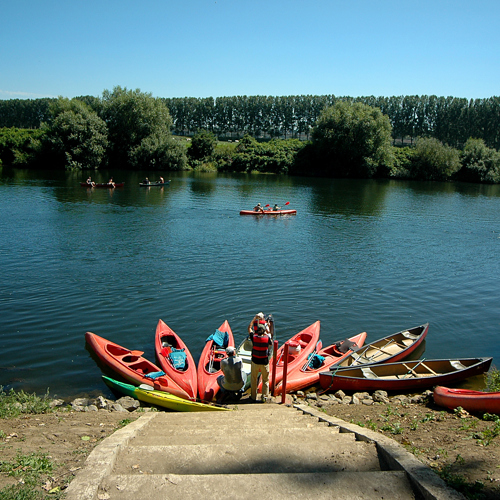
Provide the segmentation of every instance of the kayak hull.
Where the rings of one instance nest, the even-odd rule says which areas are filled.
[[[157,359],[161,369],[185,391],[191,400],[196,400],[197,396],[197,371],[195,362],[189,350],[186,345],[178,335],[166,324],[160,319],[157,325],[155,335],[155,350]],[[182,369],[176,369],[170,360],[169,354],[172,350],[172,348],[185,351],[186,359],[185,367]]]
[[[149,377],[153,374],[162,371],[159,367],[142,356],[143,352],[130,350],[101,337],[91,332],[86,332],[85,336],[87,344],[91,347],[101,361],[115,372],[128,381],[135,385],[139,385],[144,384],[161,391],[165,391],[185,399],[189,399],[189,395],[173,380],[165,374],[153,379]]]
[[[82,186],[80,187],[95,188],[106,188],[110,189],[123,187],[124,186],[124,182],[120,183],[115,183],[114,185],[106,183],[95,183],[93,186],[86,183],[87,182],[83,182],[79,184]]]
[[[495,392],[489,393],[480,391],[460,389],[454,389],[441,386],[437,386],[434,390],[434,401],[437,405],[451,409],[461,407],[465,410],[472,413],[485,413],[500,414],[500,392]]]
[[[173,411],[184,412],[217,411],[231,411],[230,409],[218,406],[213,406],[187,400],[165,392],[147,388],[143,386],[139,387],[115,380],[109,377],[103,376],[103,380],[111,389],[138,400],[150,404],[163,407]]]
[[[224,348],[217,346],[213,340],[208,340],[203,348],[198,365],[197,374],[197,378],[199,398],[203,401],[212,401],[219,389],[217,382],[217,377],[223,373],[220,367],[221,361],[227,356]],[[228,346],[234,346],[234,339],[232,331],[227,320],[217,329],[222,332],[227,332],[229,339]]]

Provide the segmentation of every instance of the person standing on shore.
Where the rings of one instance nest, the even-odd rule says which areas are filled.
[[[249,332],[252,343],[251,374],[251,399],[255,402],[257,399],[257,394],[259,382],[259,373],[262,377],[262,401],[265,402],[269,394],[269,360],[270,348],[272,345],[272,339],[269,333],[269,327],[262,312],[256,315],[249,325]]]

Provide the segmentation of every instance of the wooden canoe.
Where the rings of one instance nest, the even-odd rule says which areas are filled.
[[[317,321],[293,336],[277,350],[277,361],[275,381],[276,386],[282,381],[284,370],[284,347],[288,342],[289,346],[287,374],[287,379],[296,370],[303,366],[309,356],[316,348],[319,341],[320,331],[320,321]],[[296,345],[300,346],[300,350],[293,349],[289,348]],[[272,379],[272,367],[270,373],[270,382]]]
[[[264,210],[263,212],[251,210],[242,210],[241,212],[240,210],[240,215],[254,215],[258,216],[263,215],[272,215],[276,216],[281,215],[296,215],[297,211],[295,210],[279,210],[275,211],[271,210]]]
[[[108,188],[110,189],[123,187],[124,186],[124,182],[120,183],[115,183],[114,185],[107,183],[95,183],[93,186],[86,183],[86,182],[82,182],[79,184],[83,187],[92,188]]]
[[[189,350],[186,345],[178,335],[167,325],[160,319],[157,325],[155,335],[155,350],[157,359],[161,369],[185,391],[191,400],[196,400],[197,396],[197,369],[193,358]],[[175,355],[175,350],[181,350],[186,357],[184,366],[176,368],[173,363],[171,358]]]
[[[309,358],[299,369],[287,375],[287,392],[294,392],[319,383],[319,376],[320,372],[324,371],[338,364],[355,350],[363,346],[367,335],[366,331],[359,334],[321,349],[316,353],[324,358],[321,367],[314,368]],[[338,348],[347,341],[355,345],[343,352]],[[282,392],[282,380],[276,387],[275,391],[277,395]]]
[[[221,362],[227,355],[224,346],[218,346],[213,340],[207,340],[198,363],[197,376],[197,380],[199,396],[202,401],[212,401],[219,389],[217,382],[218,376],[222,374],[221,367]],[[231,329],[227,320],[217,329],[221,332],[227,333],[229,338],[227,346],[234,346],[234,338]]]
[[[142,351],[130,350],[103,338],[91,332],[86,332],[85,337],[88,344],[97,355],[102,362],[125,379],[137,386],[143,384],[150,386],[161,391],[165,391],[184,399],[189,399],[189,395],[175,382],[165,374],[157,377],[158,372],[163,373],[159,367],[142,356],[144,354]]]
[[[458,381],[487,372],[492,362],[492,357],[486,358],[473,358],[405,361],[393,363],[385,363],[361,366],[356,366],[320,373],[320,383],[323,390],[369,391],[379,390],[392,391],[410,391],[431,388],[437,385],[447,384]]]
[[[163,407],[173,411],[184,412],[217,411],[232,411],[225,407],[209,405],[193,401],[189,401],[163,391],[155,390],[146,385],[142,385],[138,387],[103,376],[105,383],[113,390],[149,404]]]
[[[460,407],[469,412],[474,413],[485,413],[500,414],[500,392],[491,392],[491,393],[479,391],[462,389],[454,389],[441,386],[437,386],[434,390],[434,401],[437,405],[452,409]]]
[[[344,368],[344,367],[355,366],[364,364],[391,363],[403,360],[417,348],[423,341],[428,333],[429,323],[395,333],[363,346],[362,348],[352,353],[330,369],[335,370],[339,367]]]

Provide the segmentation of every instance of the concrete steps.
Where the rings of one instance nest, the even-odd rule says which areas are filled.
[[[415,496],[415,478],[400,465],[400,448],[395,448],[395,467],[388,467],[387,451],[391,445],[385,444],[386,455],[381,461],[380,447],[375,439],[357,434],[355,429],[360,428],[333,418],[309,412],[308,408],[294,408],[272,404],[240,404],[231,412],[181,413],[162,412],[146,414],[108,438],[94,450],[87,460],[86,467],[69,486],[65,500],[113,500],[168,499],[205,500],[225,498],[254,500],[264,496],[270,499],[368,499],[459,498],[454,496],[433,496],[424,488]],[[419,475],[419,467],[412,463]]]

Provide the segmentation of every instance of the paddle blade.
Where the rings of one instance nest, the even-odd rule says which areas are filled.
[[[265,207],[270,207],[270,204],[266,204]]]
[[[289,205],[291,203],[289,201],[285,203],[285,205]]]

